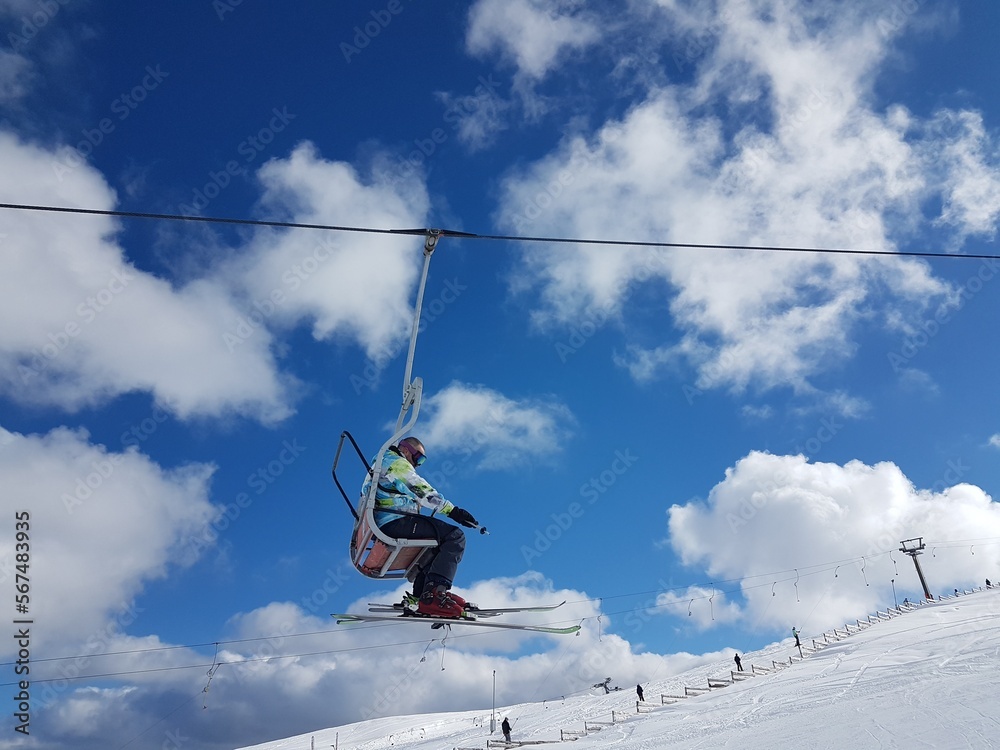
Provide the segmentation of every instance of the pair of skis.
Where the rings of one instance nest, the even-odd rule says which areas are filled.
[[[551,611],[563,605],[565,601],[558,604],[532,607],[488,608],[483,609],[479,608],[468,609],[463,617],[445,617],[424,615],[405,609],[402,604],[385,604],[375,603],[369,604],[369,612],[375,614],[360,614],[346,613],[332,614],[338,624],[362,622],[408,622],[430,624],[433,629],[454,625],[463,625],[563,635],[576,633],[581,629],[580,625],[565,627],[486,622],[481,621],[477,618],[489,618],[504,614],[528,612],[542,612]]]

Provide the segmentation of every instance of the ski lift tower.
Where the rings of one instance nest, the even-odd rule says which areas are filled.
[[[912,559],[926,599],[933,600],[933,597],[929,590],[917,558],[925,549],[925,545],[921,537],[902,541],[899,551],[910,556]]]

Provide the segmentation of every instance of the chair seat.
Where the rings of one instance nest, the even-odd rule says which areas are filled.
[[[425,552],[438,546],[435,539],[398,539],[388,536],[375,524],[372,509],[368,507],[362,509],[352,536],[351,555],[354,565],[363,575],[373,578],[406,578]]]

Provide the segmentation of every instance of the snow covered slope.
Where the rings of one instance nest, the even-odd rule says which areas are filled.
[[[500,741],[499,722],[505,715],[512,722],[514,741],[546,743],[591,729],[571,745],[575,749],[614,747],[618,750],[737,748],[741,750],[907,748],[1000,748],[997,696],[1000,692],[1000,589],[991,589],[925,605],[837,640],[784,668],[773,669],[774,661],[786,663],[795,650],[790,640],[742,657],[744,668],[765,667],[772,671],[663,706],[662,695],[684,695],[684,688],[707,688],[708,678],[728,678],[733,663],[725,662],[643,686],[648,708],[637,714],[634,686],[607,694],[580,695],[541,704],[524,704],[497,709],[497,733],[489,735],[491,710],[381,718],[254,746],[254,750],[306,750],[336,746],[341,750],[486,748],[488,740]],[[810,634],[803,634],[803,646],[811,644]]]

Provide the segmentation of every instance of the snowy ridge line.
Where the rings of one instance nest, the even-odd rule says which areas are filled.
[[[830,645],[869,628],[876,623],[889,620],[915,610],[932,602],[928,600],[919,602],[906,602],[868,616],[865,620],[858,619],[854,625],[845,624],[843,628],[836,628],[812,639],[812,647],[803,644],[801,656],[790,655],[787,662],[772,660],[771,665],[766,667],[751,663],[749,672],[730,671],[728,677],[706,677],[707,686],[683,686],[683,695],[661,693],[659,704],[646,701],[635,701],[635,711],[612,710],[610,721],[593,718],[584,719],[583,729],[560,729],[560,742],[576,740],[607,727],[676,703],[683,700],[704,695],[714,690],[725,688],[740,681],[774,673],[789,667],[804,659],[806,653],[812,654]],[[941,597],[937,601],[952,599],[957,596],[987,590],[981,587],[959,593]],[[514,742],[509,744],[502,742],[492,745],[488,742],[487,747],[515,747],[522,743]]]

